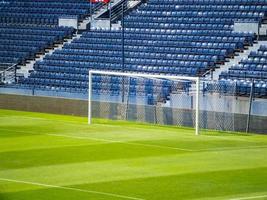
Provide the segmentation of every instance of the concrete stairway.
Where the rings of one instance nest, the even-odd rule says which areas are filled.
[[[68,39],[65,39],[64,42],[63,42],[59,44],[55,44],[52,48],[46,49],[45,48],[45,53],[41,54],[37,54],[35,59],[33,60],[28,60],[28,62],[24,65],[18,65],[17,75],[20,76],[22,76],[26,78],[29,76],[31,71],[34,70],[33,67],[36,62],[39,61],[43,60],[46,55],[51,55],[55,50],[59,50],[62,49],[65,44],[70,43],[75,39],[81,37],[81,34],[74,34],[72,38]]]
[[[78,29],[79,30],[85,30],[87,29],[87,25],[94,19],[97,19],[98,18],[110,9],[111,9],[115,6],[123,1],[124,0],[112,0],[109,6],[109,4],[104,5],[100,8],[95,11],[92,16],[89,16],[83,20],[83,22],[79,24]]]
[[[213,76],[212,78],[210,73],[208,76],[207,74],[206,79],[218,80],[219,79],[219,75],[224,71],[228,71],[230,67],[234,65],[234,64],[238,64],[242,59],[247,58],[249,54],[253,51],[257,51],[261,45],[267,45],[267,41],[258,41],[258,42],[254,44],[254,45],[250,47],[246,50],[243,51],[245,52],[240,53],[232,59],[231,59],[223,65],[219,66],[221,67],[217,69],[213,72]]]
[[[104,14],[106,12],[115,7],[119,4],[123,2],[123,0],[112,0],[109,6],[108,4],[103,6],[98,10],[93,13],[92,17],[87,17],[83,22],[79,24],[78,29],[79,30],[86,30],[89,23],[90,23],[101,18],[99,17]],[[127,5],[128,9],[130,9],[134,8],[141,3],[141,0],[130,0],[127,3],[129,4]],[[100,19],[104,22],[102,23],[97,23],[96,27],[93,28],[101,28],[101,25],[103,25],[103,28],[107,28],[107,24],[111,22],[110,21],[109,19]],[[110,26],[109,24],[108,27],[120,28],[121,26],[120,22],[118,22],[113,24]]]

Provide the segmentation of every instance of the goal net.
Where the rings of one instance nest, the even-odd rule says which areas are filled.
[[[88,123],[90,124],[94,122],[91,118],[103,118],[115,120],[122,120],[140,122],[188,127],[195,127],[195,134],[199,134],[199,96],[200,81],[198,77],[177,76],[167,75],[157,75],[137,73],[127,73],[108,71],[98,71],[90,70],[89,75],[88,102]]]

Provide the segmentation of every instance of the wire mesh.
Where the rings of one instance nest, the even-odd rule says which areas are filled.
[[[115,120],[122,120],[149,123],[165,125],[170,125],[196,128],[196,123],[197,87],[195,81],[185,79],[175,79],[139,77],[132,76],[100,75],[95,74],[92,78],[92,117],[105,118]],[[238,114],[236,106],[239,105],[236,94],[236,84],[233,82],[224,85],[217,81],[201,81],[199,93],[199,126],[202,132],[209,130],[235,131],[240,129]]]
[[[194,110],[186,111],[186,101],[183,106],[181,103],[185,97],[192,95],[191,90],[192,82],[188,80],[154,78],[127,76],[94,75],[92,78],[92,94],[93,108],[92,117],[99,117],[120,120],[125,120],[158,124],[166,124],[182,126],[186,125],[193,126],[194,114]],[[187,121],[183,119],[184,115],[180,112],[188,113],[186,114],[190,119],[191,123],[184,123]],[[173,107],[178,104],[175,102],[180,102],[181,106]]]
[[[236,91],[236,86],[235,82],[230,82],[225,85],[218,81],[203,81],[201,90],[200,111],[201,109],[200,116],[200,126],[203,130],[208,129],[224,131],[228,131],[232,132],[236,130],[235,125],[236,115],[235,117],[237,100]]]

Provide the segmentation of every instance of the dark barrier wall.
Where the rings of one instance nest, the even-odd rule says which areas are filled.
[[[58,114],[70,115],[83,116],[87,116],[87,101],[81,100],[76,100],[60,98],[43,97],[33,96],[14,95],[0,94],[0,108],[5,109],[18,110],[25,111],[40,112]]]
[[[101,118],[118,119],[122,120],[126,119],[134,121],[146,122],[160,124],[187,126],[193,126],[194,122],[194,117],[191,110],[177,109],[161,107],[138,105],[129,105],[127,108],[124,104],[100,102],[93,102],[92,107],[92,113],[93,117]],[[79,100],[60,98],[14,95],[0,94],[0,109],[6,109],[26,111],[39,112],[58,114],[81,116],[87,116],[88,102],[84,100]],[[200,114],[202,128],[227,130],[224,126],[227,113],[201,111]],[[263,133],[267,134],[267,117],[255,116],[251,116],[251,121],[250,132],[257,133]],[[247,115],[238,114],[234,114],[234,130],[244,132],[246,129]],[[219,123],[221,127],[217,127]],[[218,119],[225,119],[221,121]],[[232,113],[230,117],[232,117]]]

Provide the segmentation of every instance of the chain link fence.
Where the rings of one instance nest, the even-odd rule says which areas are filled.
[[[92,118],[105,118],[115,120],[122,120],[148,123],[164,125],[169,125],[194,128],[196,119],[196,85],[193,81],[185,80],[175,80],[155,78],[128,77],[101,75],[94,75],[92,87]],[[226,84],[222,84],[218,81],[201,81],[199,93],[199,125],[201,132],[206,132],[210,130],[215,130],[232,132],[237,131],[246,131],[247,127],[249,111],[249,98],[236,96],[237,90],[235,82],[230,82]],[[265,119],[263,114],[262,119],[253,116],[250,121],[252,125],[252,131],[257,126],[259,120]],[[253,125],[253,124],[254,120],[258,122]]]

